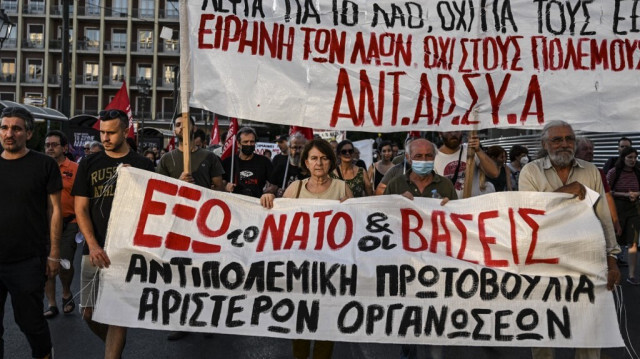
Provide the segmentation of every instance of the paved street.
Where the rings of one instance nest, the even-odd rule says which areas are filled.
[[[208,358],[212,359],[225,358],[243,359],[284,358],[291,358],[291,345],[290,340],[241,336],[221,335],[217,334],[207,339],[203,334],[191,334],[179,341],[173,342],[166,341],[166,332],[137,329],[130,329],[123,358]],[[57,359],[80,359],[101,358],[103,343],[92,334],[76,312],[72,315],[60,315],[49,321]],[[340,359],[374,359],[399,358],[400,345],[336,343],[333,358]],[[636,351],[640,355],[640,305],[640,287],[633,287],[625,282],[622,286],[626,311],[626,322],[628,334]],[[482,349],[467,347],[447,347],[445,351],[445,358],[513,358],[526,359],[531,357],[528,348],[508,348]],[[5,358],[12,359],[30,358],[30,350],[25,338],[14,323],[11,305],[7,303],[5,310]],[[622,348],[604,350],[604,358],[638,358],[637,355],[628,356]],[[561,350],[558,359],[573,358],[572,350]],[[79,289],[77,272],[73,290],[76,294]],[[76,268],[79,268],[80,250],[76,257]],[[428,358],[425,352],[420,352],[419,358]],[[622,269],[626,279],[626,267]],[[626,337],[625,330],[622,337]],[[60,288],[57,293],[60,297]]]

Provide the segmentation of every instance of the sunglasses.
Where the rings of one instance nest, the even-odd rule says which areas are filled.
[[[128,115],[123,111],[119,110],[112,109],[114,110],[103,110],[99,112],[99,118],[104,120],[118,118],[123,118],[128,119]]]
[[[348,154],[350,155],[354,153],[356,151],[353,149],[343,149],[339,152],[343,155],[347,155]]]

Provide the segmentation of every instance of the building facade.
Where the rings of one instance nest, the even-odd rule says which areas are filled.
[[[0,51],[0,99],[45,106],[61,110],[61,81],[63,71],[68,71],[70,80],[70,117],[82,114],[95,115],[109,103],[126,79],[134,118],[140,121],[143,116],[150,126],[166,127],[174,113],[174,85],[177,79],[180,49],[179,38],[179,0],[87,0],[69,1],[70,35],[70,45],[69,68],[64,70],[62,62],[62,0],[0,0],[0,6],[16,26]],[[139,80],[146,80],[150,86],[148,95],[141,94]]]

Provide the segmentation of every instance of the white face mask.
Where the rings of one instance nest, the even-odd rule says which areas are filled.
[[[521,157],[519,161],[522,166],[526,165],[529,161],[529,159],[526,155],[522,157]]]

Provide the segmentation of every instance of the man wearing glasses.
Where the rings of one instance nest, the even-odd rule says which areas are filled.
[[[276,197],[281,197],[287,187],[296,180],[301,180],[307,177],[300,171],[300,159],[303,147],[306,143],[306,139],[304,135],[298,132],[290,135],[288,142],[288,152],[287,161],[277,163],[273,161],[274,168],[269,178],[270,186],[271,186],[278,191],[271,190],[267,192],[276,192]]]
[[[93,321],[92,316],[99,285],[98,269],[110,267],[110,260],[104,249],[107,227],[115,191],[115,178],[117,167],[122,164],[151,171],[155,169],[150,160],[131,150],[126,141],[129,124],[128,116],[125,112],[118,110],[100,111],[100,138],[105,150],[86,157],[80,162],[71,195],[75,195],[75,209],[79,227],[86,240],[83,250],[83,255],[81,273],[81,305],[83,318],[87,323],[92,332],[105,342],[105,353],[104,358],[115,359],[120,358],[124,347],[126,336],[126,328],[122,327],[107,325]]]
[[[66,136],[63,132],[56,130],[48,132],[45,136],[45,153],[57,162],[62,177],[63,189],[61,195],[61,200],[63,221],[62,236],[60,242],[60,258],[69,261],[69,269],[61,268],[59,276],[62,287],[62,311],[66,314],[72,313],[75,308],[75,304],[71,290],[71,285],[74,273],[73,262],[76,251],[77,245],[75,238],[78,231],[78,226],[75,218],[74,199],[71,195],[71,191],[75,177],[77,172],[78,164],[70,160],[65,155],[68,150],[68,140]],[[45,292],[48,302],[49,307],[44,314],[47,319],[55,317],[59,312],[56,302],[56,292],[55,277],[48,278],[45,288]]]
[[[556,192],[573,194],[581,200],[585,198],[587,187],[600,194],[600,198],[594,207],[595,213],[599,220],[603,229],[606,245],[608,271],[607,272],[607,290],[613,290],[615,284],[619,284],[620,278],[620,272],[617,265],[617,255],[620,251],[615,235],[610,212],[606,200],[600,173],[594,165],[588,162],[575,158],[575,147],[576,139],[573,129],[568,123],[561,121],[551,121],[544,126],[541,136],[541,150],[538,155],[538,159],[524,166],[519,177],[519,191]],[[576,358],[600,358],[600,348],[577,348],[576,353]],[[532,355],[534,359],[543,358],[553,358],[553,348],[532,348]]]
[[[2,226],[0,233],[0,357],[3,357],[4,345],[2,338],[4,331],[3,322],[5,302],[10,294],[16,322],[28,340],[34,358],[50,358],[52,350],[51,338],[47,322],[43,314],[43,297],[46,276],[54,277],[59,267],[59,242],[62,226],[62,214],[60,201],[62,182],[58,166],[52,158],[27,148],[26,143],[32,137],[34,126],[34,119],[30,112],[20,107],[6,107],[0,115],[0,139],[4,150],[0,156],[0,219]]]

